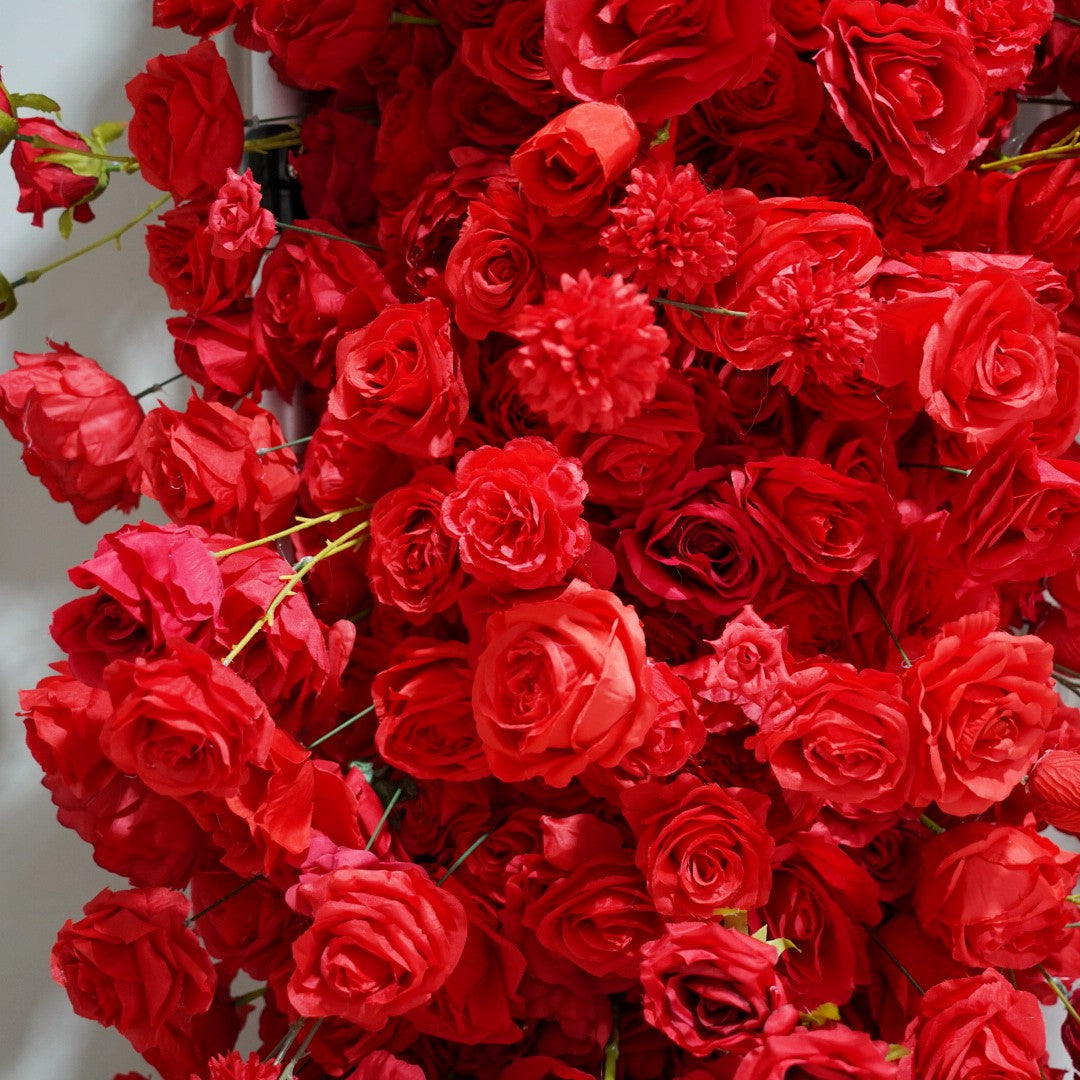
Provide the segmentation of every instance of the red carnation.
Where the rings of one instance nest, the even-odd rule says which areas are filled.
[[[510,369],[519,381],[521,393],[527,404],[556,423],[565,423],[579,431],[614,431],[622,421],[637,416],[653,398],[668,369],[666,332],[655,324],[655,315],[646,295],[617,274],[612,277],[594,277],[583,269],[577,279],[563,274],[559,289],[546,291],[543,304],[528,306],[520,316],[514,332],[523,343],[510,360]]]
[[[208,227],[213,240],[212,253],[221,258],[234,259],[248,253],[265,249],[277,233],[273,214],[261,205],[261,187],[248,168],[242,176],[229,167],[225,180],[209,210]]]
[[[227,1054],[218,1055],[208,1061],[206,1080],[278,1080],[282,1066],[274,1061],[262,1061],[256,1053],[251,1053],[246,1061],[238,1051],[233,1050]]]

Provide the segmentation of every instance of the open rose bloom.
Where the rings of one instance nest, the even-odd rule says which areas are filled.
[[[1080,2],[1036,0],[154,0],[153,21],[200,38],[185,54],[156,57],[128,82],[130,164],[166,196],[145,238],[180,369],[194,384],[183,408],[145,402],[69,345],[18,355],[0,381],[0,415],[32,472],[81,519],[154,501],[169,520],[114,530],[77,568],[50,630],[65,659],[21,697],[27,740],[58,814],[118,880],[63,925],[52,965],[77,1014],[118,1029],[162,1080],[784,1080],[1058,1080],[1042,1014],[1051,1005],[1080,1066],[1080,1021],[1059,1003],[1080,989],[1080,710]],[[0,85],[0,132],[52,133],[64,153],[14,138],[21,211],[88,219],[96,137],[65,131]],[[229,28],[311,106],[244,157],[243,112],[213,35]],[[269,150],[301,197],[281,200],[256,155]],[[1039,127],[1024,98],[1059,106]]]

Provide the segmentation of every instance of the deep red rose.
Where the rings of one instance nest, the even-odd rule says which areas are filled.
[[[478,738],[471,705],[472,674],[466,645],[456,642],[440,642],[410,637],[395,647],[392,665],[378,674],[372,685],[372,697],[379,722],[375,743],[381,756],[391,764],[416,778],[471,782],[490,775],[482,746]]]
[[[247,683],[203,650],[178,639],[171,642],[169,654],[159,660],[114,663],[105,672],[106,685],[113,700],[113,712],[104,725],[101,737],[103,750],[118,768],[143,780],[153,790],[176,797],[205,793],[222,797],[236,793],[250,765],[262,765],[268,754],[273,725],[265,706]]]
[[[143,422],[143,409],[123,384],[100,368],[96,361],[72,351],[69,346],[49,343],[57,352],[42,354],[14,353],[16,368],[0,375],[0,417],[13,437],[23,444],[22,461],[31,475],[40,477],[56,502],[70,502],[78,519],[86,524],[110,508],[129,510],[138,504],[138,465],[135,459],[135,441]]]
[[[252,0],[252,29],[270,50],[272,65],[285,82],[306,90],[349,89],[363,84],[362,69],[385,35],[391,32],[390,17],[393,5],[391,0],[370,0],[358,5],[348,0],[320,0],[297,7],[286,0]]]
[[[662,936],[644,948],[641,972],[645,1019],[677,1044],[700,1058],[718,1052],[742,1053],[754,1048],[764,1037],[764,1029],[772,1014],[785,1003],[784,993],[776,978],[777,951],[774,946],[714,922],[669,923]]]
[[[446,981],[461,957],[466,938],[467,922],[463,906],[449,891],[439,889],[422,868],[410,863],[384,863],[365,868],[344,868],[326,874],[304,887],[314,908],[314,924],[292,944],[296,968],[288,981],[289,1002],[303,1017],[341,1017],[369,1030],[379,1030],[390,1020],[426,1003]]]
[[[914,1052],[901,1060],[899,1076],[904,1080],[943,1080],[957,1075],[957,1069],[971,1073],[982,1068],[1005,1080],[1038,1080],[1045,1075],[1042,1067],[1046,1064],[1046,1040],[1041,1008],[1035,995],[1013,987],[1001,973],[989,969],[979,975],[943,981],[927,989],[917,1016],[909,1026],[904,1041]]]
[[[160,55],[148,61],[146,70],[127,82],[126,93],[134,111],[128,130],[129,145],[140,166],[141,175],[153,186],[169,193],[179,201],[213,196],[226,178],[226,169],[237,166],[243,150],[243,113],[225,61],[212,41],[203,41],[179,56]]]
[[[964,617],[945,626],[927,646],[925,652],[905,674],[905,694],[919,714],[925,734],[919,742],[921,762],[913,803],[922,807],[934,801],[944,812],[958,817],[982,813],[1006,798],[1029,770],[1043,744],[1060,702],[1052,684],[1053,649],[1038,637],[998,630],[996,614],[988,612]]]
[[[530,1055],[523,1057],[519,1057],[499,1074],[498,1080],[592,1080],[593,1073],[582,1070],[559,1059],[545,1055]]]
[[[435,78],[427,120],[429,128],[438,144],[450,149],[463,145],[473,145],[511,152],[535,132],[538,118],[532,110],[516,102],[486,78],[473,72],[459,55]]]
[[[174,339],[174,357],[179,370],[202,388],[205,400],[222,400],[228,404],[240,396],[252,395],[252,400],[259,400],[262,386],[272,380],[264,362],[252,347],[252,314],[250,302],[242,301],[228,311],[218,312],[203,318],[198,315],[175,317],[166,320],[166,327]]]
[[[473,694],[477,729],[494,776],[511,783],[538,776],[553,787],[562,787],[594,761],[605,767],[615,767],[629,751],[642,744],[658,709],[645,684],[645,641],[636,613],[611,593],[575,581],[552,598],[519,604],[488,619],[486,642],[477,662]]]
[[[219,32],[235,22],[243,6],[243,0],[153,0],[152,21],[155,27],[168,28],[177,27],[190,36],[205,37]]]
[[[693,105],[721,89],[734,89],[760,76],[776,41],[767,2],[730,0],[720,3],[673,4],[665,0],[651,0],[639,5],[620,5],[613,9],[595,0],[549,0],[546,9],[544,46],[548,69],[556,85],[567,95],[585,101],[621,101],[637,122],[660,124],[689,110]]]
[[[212,239],[212,254],[220,258],[235,259],[252,252],[262,252],[277,234],[273,214],[261,204],[261,186],[254,178],[249,167],[241,176],[230,167],[226,172],[226,182],[220,187],[208,213],[207,225]]]
[[[144,470],[143,492],[158,500],[175,523],[201,526],[247,538],[261,537],[288,525],[293,516],[299,483],[294,452],[286,447],[262,454],[257,451],[281,447],[286,440],[275,416],[245,400],[237,411],[192,395],[183,413],[161,405],[148,415],[136,441],[135,454]]]
[[[746,789],[726,789],[683,772],[670,783],[643,783],[622,792],[622,810],[637,839],[637,862],[647,880],[650,893],[658,910],[667,917],[708,918],[719,908],[756,908],[768,898],[771,881],[770,859],[774,844],[765,826],[767,797]]]
[[[760,732],[746,743],[761,761],[768,761],[782,789],[803,792],[832,803],[856,805],[877,812],[897,811],[909,798],[915,776],[916,756],[921,734],[914,712],[902,698],[899,676],[870,669],[859,671],[847,664],[823,663],[806,666],[792,673],[760,718]]]
[[[746,464],[744,471],[732,474],[739,504],[785,554],[793,568],[811,581],[821,583],[848,580],[865,572],[890,546],[896,511],[891,495],[881,485],[855,479],[813,459],[783,456]]]
[[[345,333],[337,348],[338,378],[331,395],[327,413],[356,442],[376,443],[397,452],[426,460],[447,456],[469,406],[458,357],[452,345],[448,314],[440,301],[430,299],[417,304],[388,306],[362,330]]]
[[[955,959],[968,965],[1029,968],[1045,960],[1059,944],[1071,915],[1065,898],[1074,890],[1080,869],[1080,855],[1067,853],[1030,829],[983,821],[951,827],[925,845],[915,897],[917,917],[926,930],[948,945]]]
[[[579,461],[562,457],[552,444],[535,436],[509,441],[503,449],[485,445],[463,456],[456,467],[456,488],[444,501],[441,514],[443,529],[457,541],[462,566],[479,581],[500,587],[532,589],[560,583],[574,562],[584,554],[590,542],[589,526],[581,518],[586,490]]]
[[[1080,832],[1080,753],[1075,749],[1053,749],[1040,756],[1030,774],[1027,784],[1027,791],[1037,818],[1046,821],[1059,830],[1073,834]]]
[[[870,0],[831,0],[822,18],[828,40],[815,59],[837,112],[852,136],[865,148],[883,157],[892,171],[922,185],[940,184],[962,169],[978,150],[978,137],[986,102],[986,71],[974,54],[971,39],[922,6],[913,10],[898,3],[875,3]]]
[[[158,218],[159,224],[146,228],[145,239],[149,255],[149,276],[164,289],[170,306],[199,316],[212,315],[233,307],[247,299],[262,252],[257,249],[237,253],[235,258],[222,259],[214,250],[217,240],[207,218],[208,209],[205,203],[187,203],[167,211]]]
[[[788,1034],[769,1035],[758,1048],[747,1055],[734,1073],[733,1080],[780,1080],[797,1077],[801,1080],[841,1080],[848,1077],[859,1080],[897,1080],[897,1065],[885,1059],[889,1048],[883,1043],[874,1041],[867,1033],[839,1025],[814,1029],[796,1028]]]
[[[193,931],[184,926],[191,907],[184,895],[168,889],[103,890],[84,907],[84,917],[77,922],[66,921],[52,950],[52,978],[66,989],[75,1013],[119,1030],[139,1053],[156,1046],[163,1028],[205,1012],[211,1006],[216,980],[212,962]]]
[[[18,120],[18,134],[23,137],[13,145],[11,163],[19,191],[18,212],[32,213],[32,225],[43,227],[43,213],[54,208],[71,209],[73,220],[84,223],[95,219],[88,202],[99,189],[100,179],[94,175],[83,175],[62,162],[39,159],[58,151],[33,147],[28,140],[38,136],[54,146],[88,153],[91,148],[81,136],[65,129],[50,119],[34,117]]]
[[[521,184],[523,197],[551,214],[582,217],[604,201],[607,189],[630,167],[637,153],[640,137],[632,118],[617,104],[589,103],[575,106],[555,118],[521,145],[511,160],[511,168]]]

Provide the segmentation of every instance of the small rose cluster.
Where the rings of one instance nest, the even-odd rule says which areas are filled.
[[[56,610],[51,634],[68,659],[22,699],[28,740],[63,822],[132,887],[100,894],[59,934],[52,965],[78,1013],[117,1028],[166,1080],[276,1080],[280,1074],[371,1080],[692,1080],[1052,1078],[1040,1009],[1080,978],[1079,857],[1044,833],[1046,824],[1080,837],[1080,714],[1057,695],[1080,687],[1080,158],[1069,155],[1075,108],[1033,132],[1012,172],[995,168],[1022,93],[1080,95],[1080,32],[1045,0],[684,0],[442,0],[296,4],[280,0],[154,0],[154,22],[204,37],[228,28],[312,98],[292,160],[308,216],[276,224],[239,161],[243,119],[214,44],[155,60],[129,84],[132,150],[145,177],[176,201],[147,232],[151,276],[165,288],[178,368],[199,387],[184,410],[143,406],[94,362],[60,345],[0,377],[0,413],[34,473],[83,520],[154,498],[171,523],[122,527],[69,575],[82,594]],[[259,397],[273,390],[313,417],[306,436],[289,442]],[[245,1060],[233,1047],[257,1001],[260,1050]]]

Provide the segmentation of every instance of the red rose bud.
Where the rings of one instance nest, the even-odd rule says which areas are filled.
[[[46,354],[15,354],[16,369],[0,375],[0,418],[13,436],[24,445],[22,460],[31,474],[40,477],[56,501],[71,502],[78,519],[86,524],[113,506],[128,511],[138,503],[138,467],[134,460],[134,442],[143,421],[143,409],[123,384],[103,371],[94,360],[78,354],[65,345],[51,344],[59,351]]]
[[[1027,783],[1027,790],[1037,816],[1061,831],[1073,834],[1080,833],[1080,752],[1073,750],[1052,750],[1042,755],[1034,766]]]
[[[3,152],[14,138],[18,131],[18,122],[9,96],[2,82],[0,82],[0,152]]]
[[[511,159],[511,167],[522,184],[522,192],[527,199],[552,214],[582,216],[602,201],[606,190],[632,163],[638,151],[640,136],[631,116],[617,104],[587,103],[578,105],[559,115],[523,144]]]
[[[17,211],[32,214],[32,224],[41,228],[45,210],[73,208],[74,220],[88,223],[95,217],[86,200],[93,194],[99,183],[97,175],[79,175],[66,164],[48,160],[49,156],[62,151],[34,147],[30,142],[20,140],[13,146],[11,163],[20,192]],[[51,120],[36,117],[18,122],[19,134],[29,137],[38,136],[59,147],[66,147],[76,151],[89,151],[90,147],[78,134],[62,128]]]

